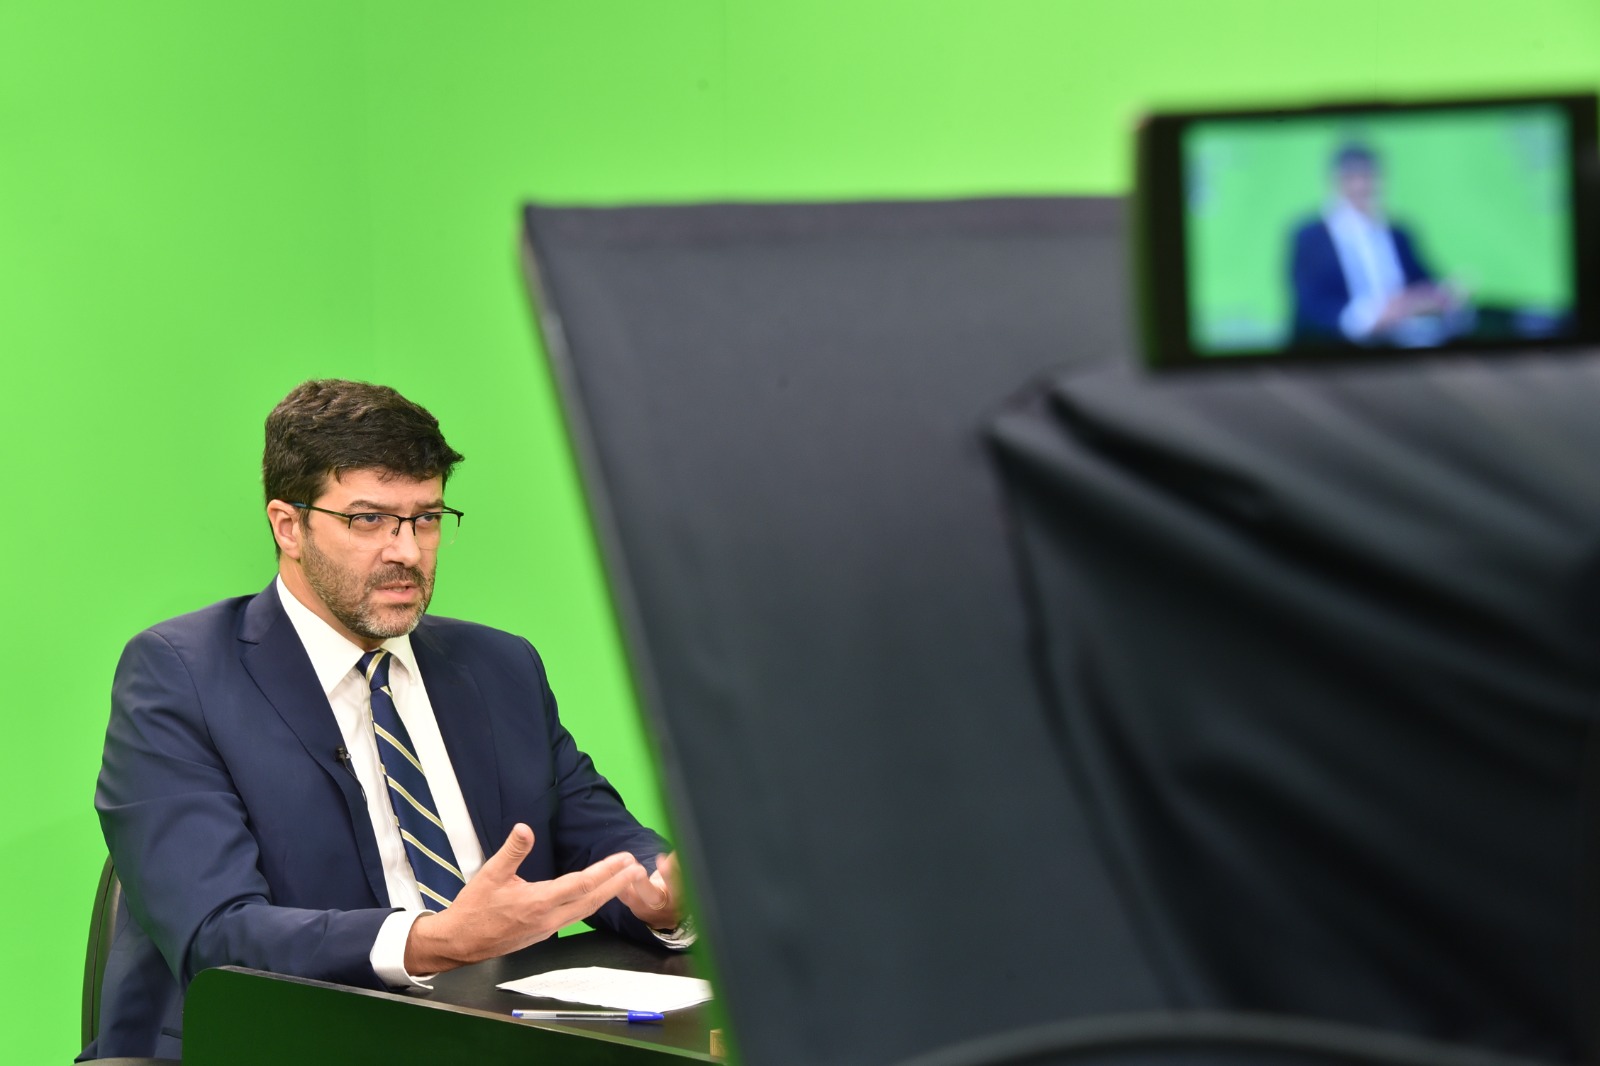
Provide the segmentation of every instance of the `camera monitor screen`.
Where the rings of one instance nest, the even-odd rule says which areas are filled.
[[[1596,343],[1593,186],[1596,172],[1596,101],[1590,95],[1152,116],[1140,129],[1137,202],[1142,316],[1148,358],[1156,366],[1193,365],[1263,358],[1389,355],[1411,350],[1516,350]]]

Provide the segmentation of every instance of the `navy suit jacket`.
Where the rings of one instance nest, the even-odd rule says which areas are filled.
[[[96,802],[108,846],[124,886],[124,910],[107,966],[98,1039],[84,1056],[179,1056],[183,991],[195,974],[209,966],[238,965],[359,986],[382,987],[369,962],[370,949],[390,907],[375,837],[357,779],[336,757],[343,739],[307,655],[272,586],[259,595],[228,600],[146,630],[129,643],[118,666]],[[540,659],[526,639],[479,625],[425,615],[410,641],[485,856],[498,851],[516,821],[531,825],[537,842],[518,872],[529,881],[576,870],[618,851],[630,851],[650,868],[667,843],[637,822],[562,725]],[[614,900],[590,921],[649,942],[650,931]]]
[[[1316,218],[1298,227],[1294,234],[1291,258],[1291,277],[1294,300],[1293,340],[1298,343],[1350,344],[1340,329],[1339,317],[1352,298],[1331,235],[1324,219]],[[1406,286],[1431,279],[1431,275],[1419,259],[1414,242],[1406,228],[1391,225],[1390,231]]]

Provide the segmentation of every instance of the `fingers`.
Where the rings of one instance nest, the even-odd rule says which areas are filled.
[[[655,910],[663,910],[670,907],[679,894],[679,882],[675,856],[669,852],[657,856],[655,870],[650,877],[648,883],[655,891],[642,893],[644,903]]]
[[[546,897],[551,903],[561,905],[576,903],[598,896],[597,907],[614,896],[630,883],[644,877],[643,869],[632,856],[625,852],[607,857],[583,870],[567,874],[544,883]]]
[[[675,925],[681,918],[680,908],[681,888],[676,859],[670,852],[657,857],[655,872],[645,879],[628,886],[618,896],[635,916],[655,929]]]
[[[631,854],[620,853],[602,860],[584,870],[574,872],[541,884],[544,903],[558,928],[591,915],[608,901],[626,893],[635,885],[645,881],[646,873]]]
[[[633,912],[638,916],[661,911],[667,907],[671,898],[669,887],[658,871],[626,887],[619,895]]]
[[[677,895],[681,884],[675,853],[668,852],[657,857],[656,872],[664,878],[666,884],[673,895]]]
[[[525,824],[518,822],[512,829],[505,842],[497,852],[485,861],[478,876],[486,876],[491,880],[508,880],[514,878],[522,862],[532,850],[535,840],[534,832]]]
[[[549,880],[525,881],[515,871],[533,847],[534,835],[528,826],[519,823],[513,828],[504,845],[490,857],[457,896],[452,906],[429,921],[414,923],[407,945],[407,967],[414,960],[447,968],[505,954],[550,937],[565,926],[590,915],[629,886],[646,878],[644,868],[628,853],[615,854],[583,870]],[[426,969],[413,969],[408,972],[434,972]]]

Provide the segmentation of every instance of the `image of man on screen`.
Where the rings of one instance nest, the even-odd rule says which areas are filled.
[[[1457,288],[1438,282],[1420,257],[1415,239],[1407,229],[1392,222],[1382,210],[1382,171],[1376,154],[1364,144],[1348,143],[1337,150],[1332,161],[1333,194],[1322,215],[1299,226],[1293,236],[1291,263],[1294,315],[1292,334],[1296,344],[1427,346],[1442,344],[1465,329],[1467,316],[1464,299]]]

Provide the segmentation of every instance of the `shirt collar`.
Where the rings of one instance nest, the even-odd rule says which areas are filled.
[[[1342,197],[1336,197],[1329,205],[1325,213],[1325,218],[1330,227],[1343,229],[1380,230],[1387,228],[1387,222],[1381,216],[1376,218],[1367,215],[1358,210],[1347,200]]]
[[[288,589],[280,575],[275,581],[277,593],[287,615],[307,653],[325,695],[330,693],[348,675],[365,651],[337,631],[305,605]],[[413,677],[418,676],[408,633],[384,641],[382,645]]]

